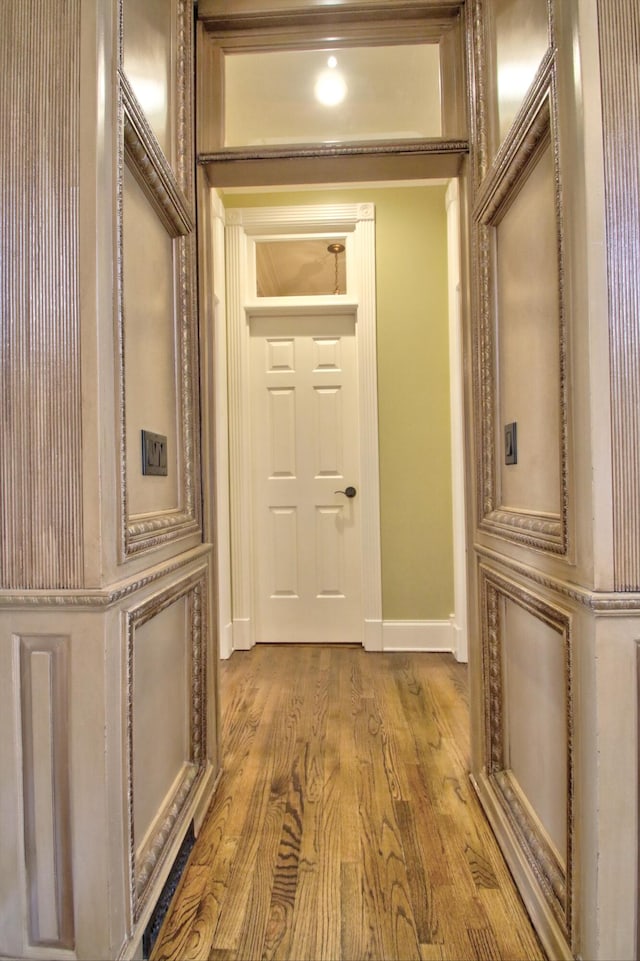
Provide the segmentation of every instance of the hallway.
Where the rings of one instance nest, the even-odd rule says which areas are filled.
[[[467,667],[446,654],[368,654],[354,647],[257,646],[250,653],[238,652],[221,666],[223,776],[183,877],[182,885],[152,953],[152,959],[249,961],[253,959],[385,959],[483,959],[489,961],[545,958],[468,779],[469,736]]]

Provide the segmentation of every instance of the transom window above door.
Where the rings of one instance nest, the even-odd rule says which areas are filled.
[[[438,43],[404,43],[392,45],[240,52],[224,51],[224,146],[229,147],[288,144],[437,138],[441,136],[440,49]]]
[[[346,249],[346,238],[328,236],[319,238],[281,239],[258,240],[255,244],[256,262],[256,293],[258,297],[286,297],[343,294],[347,293]]]
[[[406,180],[457,177],[468,150],[465,38],[465,0],[273,0],[198,0],[197,47],[196,148],[210,185],[219,188]]]

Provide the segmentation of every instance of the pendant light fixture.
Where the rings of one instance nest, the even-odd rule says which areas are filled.
[[[338,256],[345,252],[345,245],[341,243],[337,242],[328,245],[327,250],[330,253],[334,255],[335,261],[335,271],[334,294],[340,294],[338,275]]]

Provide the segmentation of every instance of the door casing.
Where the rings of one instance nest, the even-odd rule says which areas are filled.
[[[291,298],[256,298],[254,242],[258,237],[336,233],[345,239],[347,250],[347,294],[295,299],[296,312],[334,310],[338,304],[356,310],[356,339],[360,425],[360,476],[367,479],[360,492],[362,527],[362,637],[365,650],[382,651],[382,617],[379,468],[377,398],[375,256],[375,209],[373,203],[237,209],[226,213],[226,298],[228,325],[229,440],[232,630],[232,650],[248,650],[256,643],[254,630],[251,453],[249,361],[249,316],[290,308]]]

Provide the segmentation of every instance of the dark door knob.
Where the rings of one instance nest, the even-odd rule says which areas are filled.
[[[335,493],[345,494],[344,495],[349,498],[354,498],[357,492],[355,487],[351,486],[347,486],[345,490],[336,490]]]

